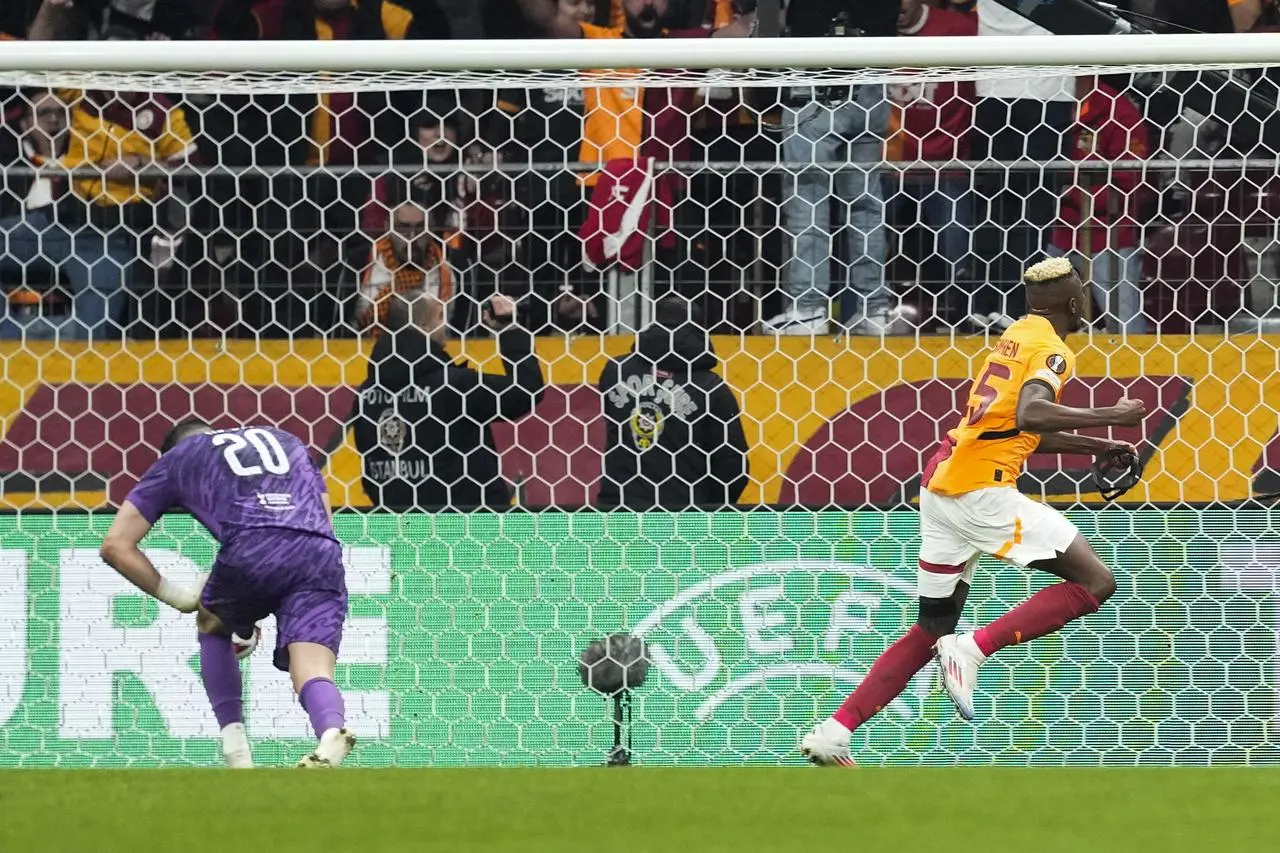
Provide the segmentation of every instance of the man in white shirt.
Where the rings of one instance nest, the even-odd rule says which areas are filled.
[[[977,175],[976,182],[990,202],[987,217],[995,227],[979,236],[978,254],[988,264],[987,285],[975,293],[971,318],[974,325],[1003,328],[1025,313],[1025,299],[1021,285],[1021,273],[1040,251],[1055,215],[1062,174],[1048,169],[1002,169]],[[1074,78],[1067,76],[1039,76],[1035,77],[978,80],[973,157],[1008,163],[1064,159],[1067,134],[1074,120]],[[978,36],[1051,35],[1048,31],[994,0],[977,0]]]

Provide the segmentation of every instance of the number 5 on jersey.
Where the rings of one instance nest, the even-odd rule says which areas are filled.
[[[1002,381],[1008,381],[1012,375],[1011,367],[997,363],[991,363],[981,376],[971,392],[966,422],[967,426],[974,426],[982,419],[995,401],[999,398],[1001,390],[992,386],[989,381],[993,378]]]

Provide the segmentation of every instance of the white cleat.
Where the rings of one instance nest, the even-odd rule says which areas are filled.
[[[222,750],[226,767],[234,769],[249,769],[253,768],[252,752],[243,723],[233,723],[226,726],[222,731]]]
[[[357,742],[356,736],[347,729],[330,729],[324,732],[315,750],[298,761],[297,768],[328,768],[340,766],[349,754]]]
[[[899,335],[909,335],[915,331],[919,317],[919,311],[913,306],[901,304],[897,306],[868,313],[865,318],[852,324],[848,330],[848,335],[876,337]]]
[[[828,334],[830,326],[828,318],[828,309],[824,306],[810,309],[794,309],[783,313],[762,322],[762,329],[765,335],[795,336],[819,336]]]
[[[974,717],[974,692],[979,668],[985,659],[971,635],[949,635],[941,637],[933,647],[939,664],[942,686],[963,718],[971,721]]]
[[[839,766],[852,767],[856,765],[850,754],[850,730],[831,717],[814,727],[802,740],[801,751],[811,763],[821,766]]]

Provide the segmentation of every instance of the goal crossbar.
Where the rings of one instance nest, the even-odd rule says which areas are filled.
[[[938,37],[894,38],[745,39],[671,40],[580,40],[569,49],[563,40],[388,41],[373,43],[363,41],[143,42],[9,42],[0,47],[0,72],[72,71],[95,72],[409,72],[640,69],[867,68],[1045,66],[1265,66],[1280,63],[1280,39],[1270,34],[1145,35],[989,37],[974,39]]]

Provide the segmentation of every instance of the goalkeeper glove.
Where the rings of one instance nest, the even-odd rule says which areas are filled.
[[[204,575],[195,585],[188,587],[175,584],[162,577],[156,593],[156,598],[183,613],[192,613],[198,608],[200,596],[208,575]]]

